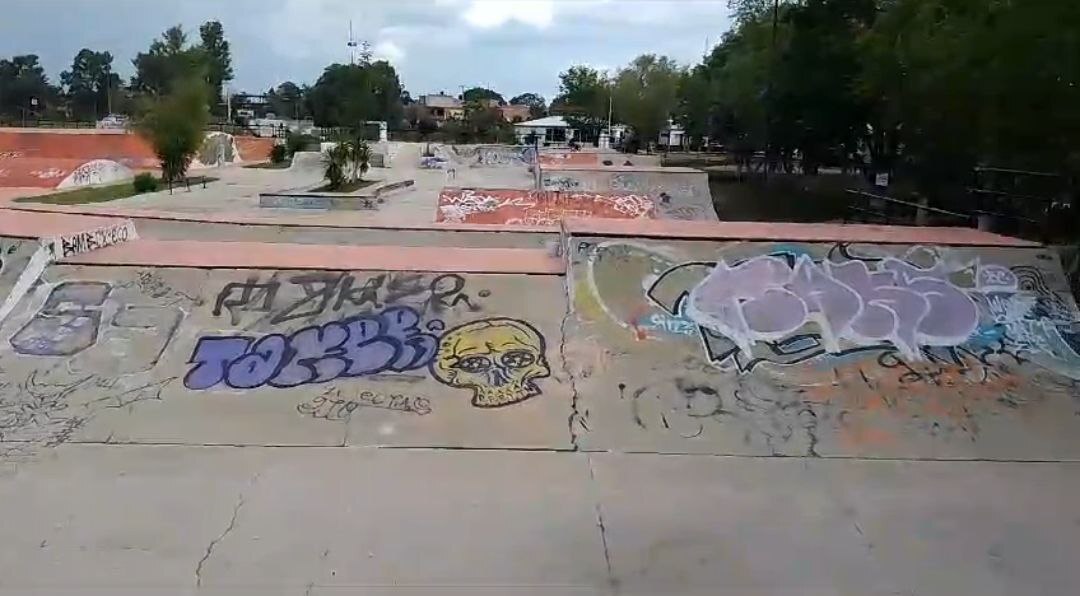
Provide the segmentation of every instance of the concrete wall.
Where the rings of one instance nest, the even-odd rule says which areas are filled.
[[[541,187],[545,190],[554,190],[604,192],[626,192],[647,194],[657,201],[658,213],[663,219],[706,220],[717,220],[706,173],[688,168],[578,167],[551,167],[541,169]]]
[[[53,265],[0,329],[0,438],[5,441],[29,441],[56,444],[66,441],[270,445],[397,445],[502,447],[567,447],[571,395],[560,366],[561,325],[566,309],[560,277],[325,271],[221,271]],[[533,295],[546,296],[542,304],[529,301]]]
[[[569,241],[574,318],[567,345],[569,372],[575,377],[580,419],[575,441],[584,448],[757,455],[802,455],[917,458],[1049,459],[1080,456],[1080,366],[1077,310],[1055,257],[1040,249],[950,249],[934,247],[648,241],[575,237]]]

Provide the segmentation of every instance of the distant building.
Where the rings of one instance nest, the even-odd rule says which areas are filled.
[[[686,139],[686,135],[684,129],[669,119],[667,126],[660,131],[657,141],[658,145],[665,146],[669,148],[674,147],[682,147]]]
[[[426,108],[432,119],[441,124],[449,120],[456,120],[464,118],[465,110],[463,102],[457,98],[443,93],[419,96],[418,103]]]
[[[543,118],[518,123],[514,125],[515,135],[520,143],[527,144],[530,135],[535,134],[540,145],[547,146],[557,146],[567,144],[575,138],[575,130],[560,116],[549,116]]]

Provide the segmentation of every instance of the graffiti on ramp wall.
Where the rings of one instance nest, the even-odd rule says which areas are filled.
[[[618,359],[580,359],[580,377],[611,379],[607,388],[579,383],[580,395],[600,395],[625,411],[631,426],[648,436],[663,435],[707,444],[741,432],[746,440],[737,450],[816,455],[824,442],[832,453],[943,448],[960,455],[983,439],[997,446],[1005,431],[1043,436],[1057,432],[1056,423],[1080,411],[1080,316],[1051,257],[1044,263],[1031,251],[840,245],[721,244],[706,242],[655,242],[574,238],[571,245],[574,309],[584,336],[597,338],[591,350],[621,355]],[[601,406],[586,397],[583,411]]]
[[[569,217],[628,219],[652,219],[655,215],[654,203],[649,197],[639,194],[480,189],[458,189],[446,188],[440,193],[436,222],[533,225],[552,226]]]

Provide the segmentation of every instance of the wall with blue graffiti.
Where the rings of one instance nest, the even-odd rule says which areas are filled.
[[[836,244],[673,242],[571,237],[569,249],[577,335],[594,338],[585,367],[570,372],[589,377],[584,393],[590,414],[578,438],[585,444],[606,445],[613,433],[636,428],[645,444],[704,451],[731,449],[736,452],[941,455],[1017,450],[1016,442],[1006,440],[1005,422],[1033,437],[1080,431],[1080,315],[1055,256],[1044,250]]]
[[[559,338],[566,308],[559,276],[522,280],[517,276],[330,271],[223,271],[54,266],[0,328],[0,443],[35,436],[45,443],[79,439],[176,442],[176,420],[205,417],[196,434],[211,443],[464,445],[533,447],[564,444],[571,399],[566,387],[552,377],[562,366],[559,354],[548,346]],[[556,298],[522,313],[523,296],[544,295]],[[235,415],[220,419],[211,413],[225,407]]]

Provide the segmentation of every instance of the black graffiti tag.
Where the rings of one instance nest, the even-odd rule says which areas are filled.
[[[275,277],[263,282],[253,276],[242,282],[227,283],[216,298],[213,314],[219,316],[228,309],[233,326],[239,324],[240,311],[274,313],[269,322],[275,324],[316,317],[329,310],[336,313],[350,306],[360,311],[381,309],[385,307],[404,303],[414,305],[422,313],[440,313],[463,304],[472,313],[481,309],[465,291],[466,280],[457,274],[443,274],[426,281],[424,275],[408,273],[387,273],[374,275],[360,282],[350,273],[321,273],[296,274],[287,279],[287,283],[301,288],[303,295],[275,310],[282,284]],[[486,290],[481,290],[478,295],[483,298],[491,294]]]

